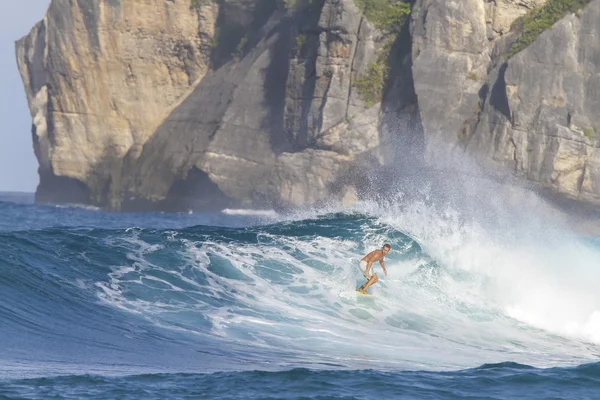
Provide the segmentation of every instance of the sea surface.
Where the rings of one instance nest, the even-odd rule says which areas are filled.
[[[0,194],[0,399],[600,399],[600,239],[573,233],[548,217],[538,204],[523,212],[523,201],[476,199],[477,204],[491,203],[477,212],[464,212],[473,208],[413,200],[363,204],[345,210],[321,209],[281,215],[272,211],[228,210],[214,214],[109,213],[87,207],[36,205],[28,194]],[[357,266],[362,256],[388,242],[393,247],[386,260],[387,276],[375,265],[381,281],[372,288],[373,297],[356,296],[355,288],[363,282]]]

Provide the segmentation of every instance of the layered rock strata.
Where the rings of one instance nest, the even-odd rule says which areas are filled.
[[[600,200],[600,160],[597,153],[599,64],[596,48],[600,0],[595,0],[579,15],[569,14],[517,55],[507,58],[508,50],[516,38],[510,27],[515,19],[544,4],[546,0],[415,0],[409,22],[391,44],[389,34],[378,30],[353,0],[300,0],[284,3],[274,0],[179,1],[167,0],[52,0],[46,16],[15,48],[32,115],[34,149],[39,162],[40,183],[35,198],[41,202],[79,202],[116,210],[161,210],[216,209],[235,206],[294,207],[332,202],[349,204],[369,191],[369,170],[419,164],[443,166],[450,157],[460,154],[492,169],[511,171],[558,195],[595,204]],[[365,98],[356,84],[361,77],[368,76],[384,55],[387,73],[381,102]]]

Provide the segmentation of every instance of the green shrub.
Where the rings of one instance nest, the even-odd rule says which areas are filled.
[[[467,80],[468,79],[475,81],[477,80],[477,76],[474,72],[470,72],[467,76]]]
[[[296,4],[296,0],[280,0],[280,4],[286,9],[291,9],[295,8]]]
[[[195,10],[199,10],[202,5],[205,5],[210,3],[214,1],[215,3],[220,4],[221,4],[227,0],[190,0],[190,9]]]
[[[394,36],[388,36],[386,40],[383,42],[376,61],[369,64],[366,73],[360,77],[356,78],[353,83],[353,86],[357,88],[359,94],[363,99],[368,107],[370,107],[382,100],[382,98],[386,82],[389,75],[389,70],[388,59],[392,51],[392,48],[395,38]]]
[[[365,73],[361,76],[354,79],[353,86],[357,88],[358,93],[369,108],[382,101],[383,96],[386,83],[389,73],[388,58],[392,51],[392,47],[397,37],[400,33],[410,14],[411,10],[408,1],[402,0],[354,0],[356,5],[361,9],[367,19],[378,29],[385,33],[384,39],[380,42],[381,46],[377,60],[369,64]]]
[[[511,31],[517,32],[518,38],[511,47],[508,53],[508,57],[511,57],[530,45],[541,33],[550,28],[559,20],[571,12],[576,12],[588,4],[592,0],[548,0],[543,6],[532,11],[526,15],[516,19],[511,26]]]
[[[366,73],[362,76],[355,79],[354,84],[363,100],[364,100],[367,107],[371,107],[382,100],[383,92],[388,72],[387,66],[383,63],[379,62],[374,62],[369,64]]]
[[[296,50],[296,54],[300,54],[305,45],[307,40],[307,36],[304,34],[299,34],[296,38],[295,45],[296,43],[295,52]]]
[[[356,5],[362,10],[366,18],[377,28],[384,31],[394,31],[399,32],[410,13],[410,5],[408,2],[397,0],[354,0]]]
[[[591,128],[584,128],[583,130],[584,136],[586,136],[589,140],[593,140],[594,139],[597,132],[597,128],[595,127]]]
[[[316,9],[320,2],[319,0],[279,0],[279,5],[283,8],[287,10],[307,10]]]
[[[203,0],[190,0],[190,9],[194,10],[198,10],[201,7]]]
[[[246,43],[247,45],[248,40],[247,36],[243,36],[240,40],[235,49],[234,53],[232,55],[233,59],[237,62],[241,57],[243,53]]]

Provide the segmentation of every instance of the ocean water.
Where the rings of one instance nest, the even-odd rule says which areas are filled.
[[[358,205],[352,209],[309,211],[283,216],[275,213],[234,210],[211,214],[114,214],[89,208],[33,205],[30,196],[1,195],[0,200],[0,399],[559,399],[600,399],[600,240],[572,232],[550,217],[537,202],[528,213],[520,196],[511,204],[510,196],[489,198],[484,212],[464,212],[474,207],[413,200]],[[356,264],[366,253],[388,242],[393,247],[385,262],[389,273],[375,285],[372,298],[357,296],[354,290],[362,281]]]

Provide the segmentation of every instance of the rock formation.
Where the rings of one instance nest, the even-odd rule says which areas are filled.
[[[572,14],[555,24],[553,28],[545,32],[530,46],[496,68],[487,84],[491,90],[478,117],[480,121],[468,142],[468,150],[484,160],[494,160],[505,165],[528,179],[554,191],[572,198],[594,203],[600,202],[600,159],[598,135],[600,124],[600,81],[599,77],[600,67],[600,27],[597,22],[600,17],[600,2],[594,0],[578,15]]]
[[[327,1],[322,9],[293,11],[275,10],[255,37],[250,38],[251,48],[234,60],[209,73],[162,123],[132,163],[133,167],[127,171],[126,202],[135,209],[137,199],[154,199],[161,201],[174,196],[191,208],[202,202],[202,208],[226,204],[291,206],[317,203],[328,199],[333,192],[353,190],[336,187],[338,180],[358,157],[378,149],[377,108],[367,109],[355,93],[351,83],[353,69],[358,74],[375,54],[367,48],[373,41],[373,32],[351,1]],[[291,49],[299,30],[307,30],[305,49]],[[184,192],[172,193],[175,183],[188,180]]]
[[[454,152],[467,153],[484,165],[506,168],[562,195],[590,202],[600,202],[600,160],[596,150],[597,113],[595,93],[599,92],[596,20],[600,15],[600,0],[594,0],[580,16],[569,14],[527,48],[507,60],[506,53],[515,38],[509,26],[518,17],[543,4],[545,0],[415,0],[409,22],[391,42],[389,33],[364,16],[360,1],[346,0],[192,0],[52,0],[46,17],[16,44],[17,58],[32,114],[34,149],[39,162],[40,183],[35,198],[41,202],[79,202],[116,210],[159,210],[216,209],[231,206],[291,207],[333,201],[351,202],[361,195],[370,169],[422,159],[430,163]],[[377,70],[384,57],[388,72],[383,95],[372,101],[359,90],[358,80]]]
[[[351,85],[352,73],[361,73],[375,53],[373,42],[376,34],[351,1],[329,1],[307,10],[280,10],[270,1],[200,2],[190,11],[190,2],[117,0],[107,1],[53,0],[44,20],[17,44],[17,55],[34,121],[34,146],[40,165],[40,185],[37,192],[37,201],[90,203],[113,209],[174,209],[220,207],[226,204],[254,205],[259,204],[301,205],[326,200],[333,192],[352,197],[354,190],[337,184],[355,159],[378,148],[377,107],[366,108]],[[306,48],[289,51],[300,29],[306,31]],[[237,55],[226,60],[233,37],[244,31],[251,33],[237,39]]]
[[[36,25],[30,34],[17,43],[17,56],[33,119],[33,134],[34,146],[39,163],[40,184],[36,193],[37,201],[90,203],[109,206],[118,190],[123,160],[126,154],[142,147],[168,113],[207,72],[210,41],[214,34],[215,6],[205,6],[197,13],[192,13],[184,2],[157,2],[85,0],[53,0],[44,19]]]

